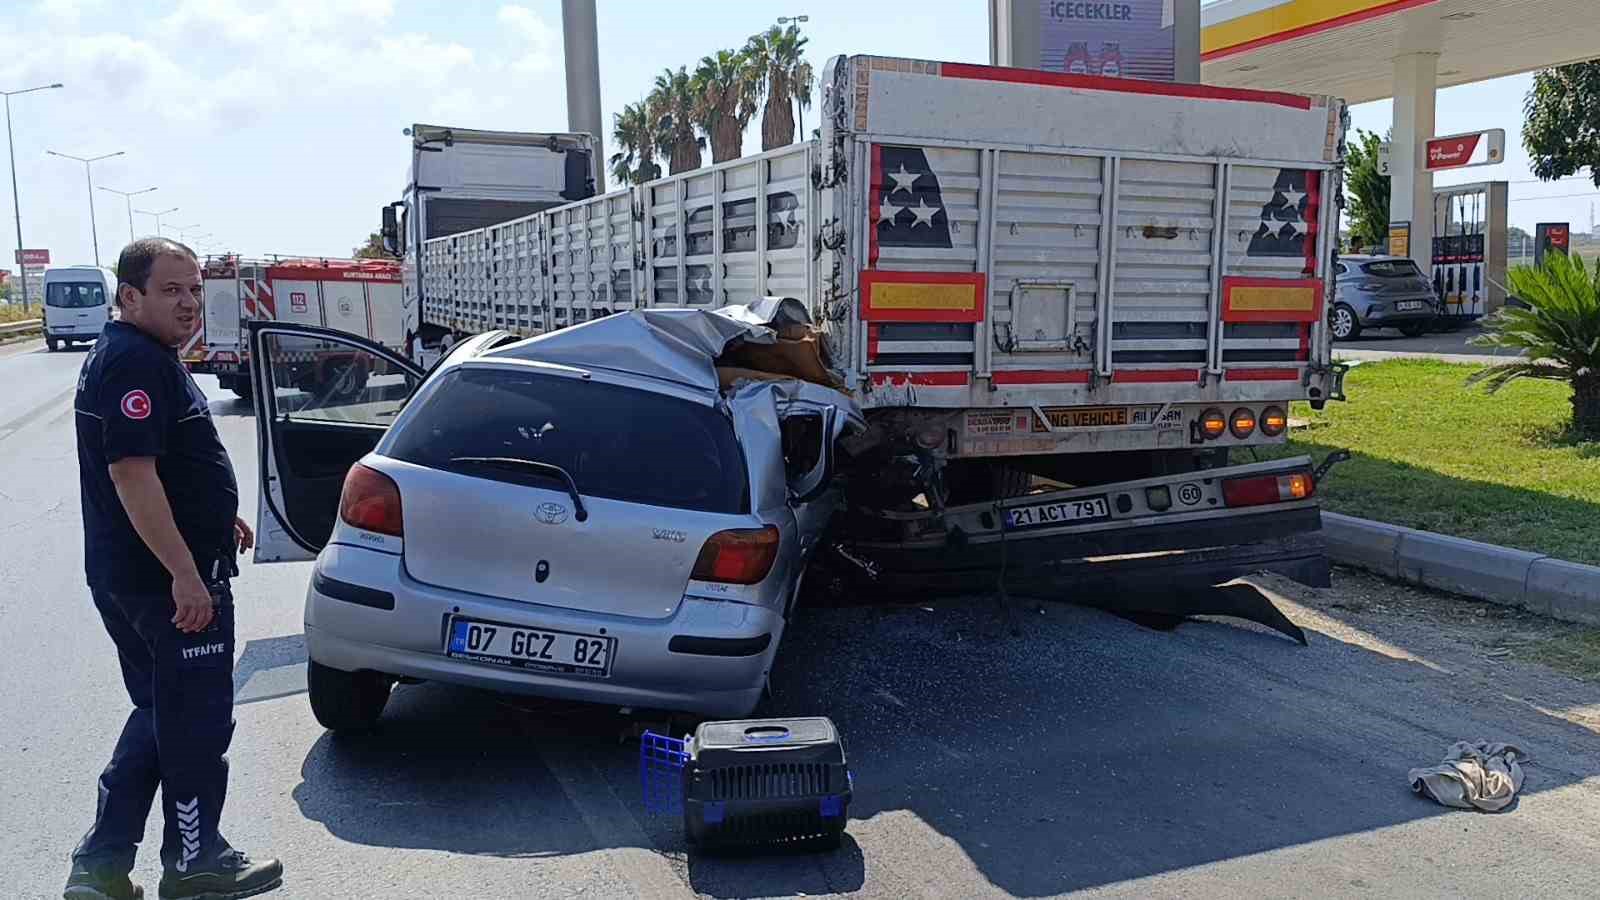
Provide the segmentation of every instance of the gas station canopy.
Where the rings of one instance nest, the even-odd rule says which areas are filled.
[[[1202,7],[1201,57],[1203,82],[1226,86],[1257,87],[1338,96],[1353,104],[1395,96],[1395,58],[1411,54],[1437,54],[1437,88],[1600,57],[1600,0],[1217,0]]]

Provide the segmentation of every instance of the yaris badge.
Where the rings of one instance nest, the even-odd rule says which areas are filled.
[[[551,502],[538,504],[535,510],[535,517],[541,523],[553,525],[564,523],[568,517],[568,509],[562,504]]]

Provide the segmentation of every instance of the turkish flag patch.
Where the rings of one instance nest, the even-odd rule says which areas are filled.
[[[125,394],[120,403],[120,407],[124,416],[131,420],[142,420],[148,418],[151,412],[151,401],[145,390],[135,389]]]

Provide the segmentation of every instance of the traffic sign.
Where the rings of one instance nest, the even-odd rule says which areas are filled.
[[[50,251],[46,249],[20,249],[15,252],[15,261],[19,264],[26,266],[48,266],[50,262]]]

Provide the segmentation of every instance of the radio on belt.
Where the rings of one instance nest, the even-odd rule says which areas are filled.
[[[706,849],[792,846],[826,848],[838,846],[845,828],[852,784],[840,738],[833,723],[825,717],[704,722],[690,738],[681,742],[647,733],[640,754],[647,807],[663,812],[672,809],[670,775],[678,774],[686,834],[692,844]],[[681,772],[670,771],[681,764]]]

